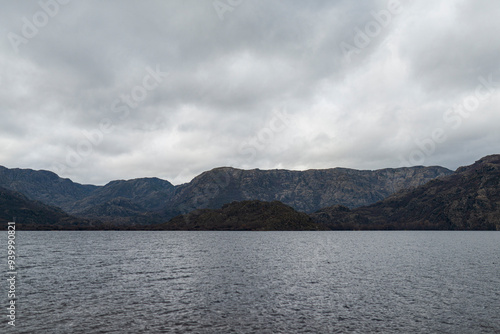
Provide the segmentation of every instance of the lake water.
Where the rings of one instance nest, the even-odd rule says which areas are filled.
[[[36,232],[18,231],[17,236],[18,267],[16,328],[7,325],[7,283],[2,279],[3,311],[0,333],[362,333],[500,333],[500,232],[367,231],[363,232],[334,231],[330,232],[140,232],[118,231]],[[2,241],[5,256],[3,273],[6,273],[7,243]],[[1,238],[7,239],[6,231]]]

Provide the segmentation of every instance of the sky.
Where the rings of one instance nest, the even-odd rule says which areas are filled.
[[[155,176],[177,184],[187,182],[204,171],[219,167],[302,170],[339,167],[373,169],[419,165],[440,165],[451,169],[470,164],[486,155],[499,153],[500,133],[500,6],[496,1],[480,0],[406,1],[192,0],[150,1],[41,0],[37,1],[3,1],[0,17],[0,166],[49,170],[76,182],[101,185],[113,180]]]

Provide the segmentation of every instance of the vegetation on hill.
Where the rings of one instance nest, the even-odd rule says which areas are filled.
[[[278,201],[266,202],[255,200],[249,201],[234,202],[225,205],[220,209],[216,210],[210,209],[202,209],[196,210],[188,214],[175,217],[168,222],[155,226],[154,229],[169,230],[238,230],[261,231],[288,230],[320,230],[324,228],[314,222],[307,214],[298,212],[292,208]]]

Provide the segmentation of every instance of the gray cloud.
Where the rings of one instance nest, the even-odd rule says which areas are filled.
[[[497,58],[500,48],[498,15],[500,8],[490,1],[451,1],[419,2],[401,1],[400,7],[392,7],[398,1],[243,1],[220,15],[214,7],[215,1],[69,1],[44,0],[6,3],[0,15],[0,116],[0,165],[52,170],[79,182],[103,184],[113,179],[158,176],[176,183],[186,182],[201,171],[224,165],[245,168],[284,168],[295,169],[343,167],[372,169],[410,164],[441,165],[452,168],[471,163],[482,155],[498,153],[499,94],[500,70]],[[437,142],[432,136],[439,129],[447,139]],[[482,98],[472,105],[479,84]],[[158,70],[162,73],[156,82],[151,73]],[[35,26],[36,33],[26,28],[27,23]],[[23,36],[27,30],[34,36]]]

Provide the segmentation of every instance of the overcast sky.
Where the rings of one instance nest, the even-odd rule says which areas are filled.
[[[50,170],[81,183],[104,184],[112,180],[156,176],[177,184],[187,182],[203,171],[222,166],[250,169],[301,169],[341,167],[372,169],[410,165],[441,165],[451,169],[470,164],[485,155],[499,153],[500,133],[500,4],[496,1],[480,0],[456,1],[306,1],[232,0],[124,1],[43,0],[39,1],[3,1],[0,22],[0,166]]]

